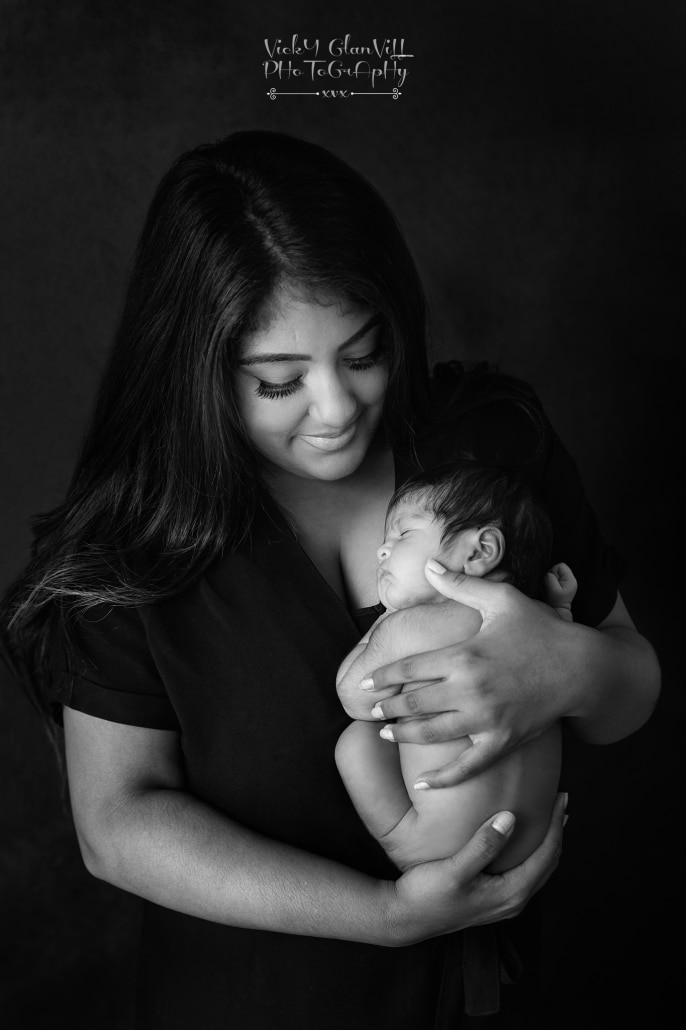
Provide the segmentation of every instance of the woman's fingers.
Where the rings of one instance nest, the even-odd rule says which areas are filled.
[[[474,729],[473,720],[470,720],[460,712],[444,712],[434,716],[424,716],[402,721],[391,725],[383,725],[380,730],[380,734],[384,739],[394,741],[398,743],[411,743],[432,744],[455,740],[469,736],[469,731]]]
[[[392,687],[399,690],[405,683],[412,683],[418,686],[422,683],[433,683],[441,679],[451,671],[452,665],[449,656],[443,660],[444,652],[450,652],[450,648],[434,650],[402,658],[379,668],[372,675],[361,681],[360,685],[363,690],[372,690],[379,691]]]
[[[532,855],[518,866],[502,875],[509,891],[515,893],[525,891],[527,899],[543,887],[558,866],[562,851],[562,840],[567,802],[567,793],[559,793],[556,799],[549,826],[543,841]]]
[[[523,863],[503,874],[490,874],[486,871],[505,846],[515,828],[515,817],[510,811],[501,811],[487,820],[460,851],[448,858],[415,866],[405,872],[395,883],[393,906],[389,916],[396,928],[399,943],[413,943],[439,934],[512,917],[520,912],[533,894],[542,887],[557,866],[561,852],[562,820],[566,797],[560,794],[555,804],[549,828],[542,845]]]
[[[433,681],[421,686],[387,698],[380,698],[372,709],[371,714],[374,719],[390,719],[428,715],[434,715],[451,711],[451,692],[445,684]],[[454,715],[460,712],[453,710]]]
[[[429,559],[425,567],[425,575],[433,587],[449,598],[460,602],[480,612],[485,622],[502,611],[507,611],[511,602],[511,592],[506,584],[460,573],[449,572],[433,559]]]
[[[511,836],[515,826],[515,816],[510,811],[502,811],[487,820],[467,843],[450,861],[461,882],[466,883],[476,878],[496,858]]]
[[[472,740],[472,745],[455,761],[437,770],[432,770],[420,775],[414,785],[415,789],[438,789],[454,786],[480,773],[486,769],[506,753],[506,745],[493,734],[476,735]]]

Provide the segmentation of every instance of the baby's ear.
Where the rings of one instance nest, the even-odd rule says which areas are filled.
[[[483,577],[494,571],[501,564],[505,551],[505,541],[502,531],[496,526],[486,526],[474,531],[469,554],[464,566],[464,572],[469,575]]]

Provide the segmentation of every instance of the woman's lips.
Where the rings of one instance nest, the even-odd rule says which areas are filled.
[[[320,435],[308,434],[301,434],[301,439],[315,449],[328,452],[337,451],[347,446],[352,440],[356,432],[358,419],[341,432],[333,434],[329,433]]]

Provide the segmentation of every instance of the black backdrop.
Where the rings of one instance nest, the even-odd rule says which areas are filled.
[[[686,11],[681,1],[579,0],[558,5],[536,0],[377,3],[364,14],[347,2],[316,16],[310,3],[204,1],[2,0],[2,166],[0,188],[3,300],[0,308],[2,493],[0,587],[9,582],[27,560],[30,514],[50,507],[62,497],[118,315],[128,264],[153,188],[180,150],[243,127],[280,128],[330,146],[371,178],[400,217],[423,275],[434,315],[434,358],[487,358],[534,384],[579,466],[606,533],[626,558],[625,597],[638,625],[658,647],[665,675],[663,698],[651,724],[634,737],[610,748],[570,746],[565,777],[571,798],[563,864],[547,893],[545,1001],[549,1027],[615,1027],[634,1017],[649,1027],[668,1026],[680,971],[682,764],[678,754],[685,710],[676,669],[680,621],[675,618],[681,512],[675,501],[681,466],[686,183]],[[81,866],[49,751],[29,704],[3,676],[1,734],[2,1012],[6,1029],[50,1026],[125,1028],[128,1023],[138,901],[90,878]],[[263,79],[264,37],[289,39],[294,33],[326,41],[350,33],[353,44],[404,37],[408,74],[399,99],[378,95],[335,100],[310,96],[267,97],[267,88],[293,90],[295,84]]]

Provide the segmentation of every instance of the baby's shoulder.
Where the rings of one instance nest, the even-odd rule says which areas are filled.
[[[441,604],[421,604],[391,613],[375,626],[370,636],[370,642],[382,649],[403,647],[405,655],[447,646],[477,633],[481,625],[481,616],[478,611],[459,602],[447,599]]]

